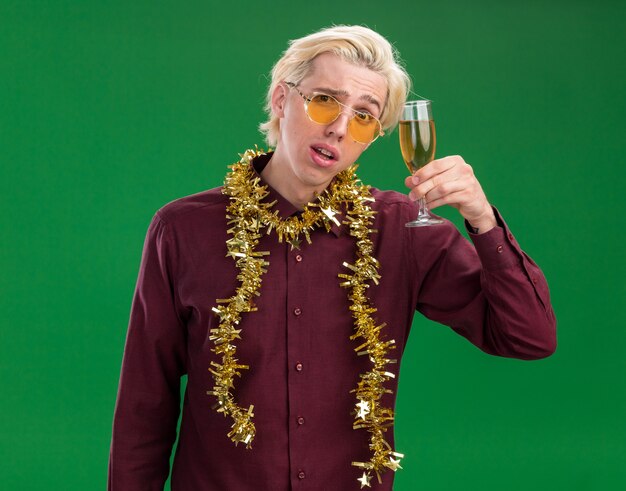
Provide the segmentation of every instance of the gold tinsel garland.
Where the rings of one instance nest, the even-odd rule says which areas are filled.
[[[382,395],[393,392],[383,386],[394,374],[386,370],[386,366],[397,361],[387,358],[388,351],[395,348],[393,340],[384,341],[380,334],[385,324],[377,325],[372,316],[376,310],[369,301],[366,292],[370,281],[378,285],[378,262],[373,255],[373,245],[369,235],[375,232],[371,227],[375,213],[368,204],[374,200],[366,186],[360,183],[355,173],[356,165],[338,174],[328,188],[318,198],[317,202],[308,204],[298,216],[281,219],[277,211],[270,211],[276,202],[262,202],[270,194],[253,170],[251,163],[254,158],[265,153],[260,150],[247,150],[226,176],[223,192],[231,198],[226,214],[231,238],[227,239],[228,256],[233,258],[239,271],[237,278],[240,283],[232,297],[216,300],[217,306],[212,309],[220,320],[219,326],[211,331],[210,339],[214,342],[213,352],[221,356],[221,363],[212,361],[210,370],[216,384],[208,393],[217,397],[216,410],[232,418],[233,422],[228,435],[235,444],[242,442],[249,449],[254,438],[253,407],[243,408],[236,403],[234,396],[234,378],[250,367],[237,363],[235,340],[240,338],[241,329],[237,329],[242,313],[255,311],[254,298],[260,295],[262,276],[269,264],[264,258],[269,252],[256,250],[260,237],[275,231],[280,242],[286,241],[292,248],[299,248],[302,236],[311,244],[310,231],[323,225],[329,232],[333,223],[340,224],[335,216],[345,204],[347,216],[343,223],[349,226],[350,234],[356,240],[357,258],[354,264],[342,263],[349,272],[339,275],[341,286],[350,289],[348,296],[354,324],[353,340],[360,338],[360,344],[355,350],[358,355],[368,355],[373,367],[361,375],[355,393],[357,399],[353,429],[366,429],[370,434],[371,459],[367,462],[355,462],[351,464],[364,470],[358,481],[362,488],[371,486],[372,471],[381,482],[380,473],[386,469],[397,470],[403,455],[394,451],[384,437],[387,428],[393,425],[393,411],[381,405]]]

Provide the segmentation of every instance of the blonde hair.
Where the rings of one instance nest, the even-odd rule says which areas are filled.
[[[272,94],[277,85],[284,80],[298,84],[309,74],[313,61],[318,55],[330,52],[347,62],[367,68],[382,75],[387,80],[387,95],[385,104],[380,119],[384,131],[394,128],[399,119],[402,107],[411,88],[411,80],[403,66],[396,50],[383,36],[366,27],[339,25],[324,29],[299,39],[290,41],[289,46],[271,70],[271,82],[267,93],[265,109],[269,119],[258,127],[265,134],[268,145],[275,146],[278,140],[279,126],[279,118],[272,113],[271,102]]]

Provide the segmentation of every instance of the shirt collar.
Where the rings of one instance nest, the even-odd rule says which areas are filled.
[[[299,210],[266,182],[261,175],[262,171],[269,162],[274,152],[268,152],[253,159],[252,163],[253,169],[263,185],[267,186],[269,194],[264,200],[270,202],[276,201],[275,208],[278,212],[279,216],[284,219],[302,212]],[[341,236],[343,230],[342,221],[346,211],[342,208],[335,217],[340,225],[331,221],[331,232],[337,237]]]

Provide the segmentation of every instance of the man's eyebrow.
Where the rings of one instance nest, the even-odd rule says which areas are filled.
[[[381,107],[380,104],[376,98],[369,94],[364,94],[364,95],[360,97],[360,99],[365,100],[377,106],[377,107],[380,111]]]
[[[322,92],[326,94],[331,95],[335,97],[346,97],[350,94],[347,91],[343,90],[334,89],[326,87],[318,87],[311,89],[315,92]],[[380,104],[376,98],[369,94],[364,94],[358,99],[363,100],[375,105],[378,108],[379,112],[381,108]]]

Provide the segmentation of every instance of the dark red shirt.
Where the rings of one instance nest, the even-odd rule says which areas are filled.
[[[240,406],[254,405],[257,432],[252,449],[234,445],[228,437],[231,420],[214,411],[213,380],[208,369],[212,360],[218,361],[208,332],[219,324],[212,310],[216,299],[231,297],[237,285],[235,262],[226,255],[227,228],[225,210],[229,198],[218,188],[173,201],[159,210],[149,226],[131,312],[113,428],[108,487],[109,491],[162,490],[168,475],[170,454],[176,437],[181,376],[188,374],[178,445],[171,478],[173,491],[252,490],[261,491],[361,489],[357,479],[361,474],[351,461],[369,461],[368,432],[352,428],[356,400],[353,392],[360,374],[368,370],[369,360],[355,355],[356,341],[349,341],[353,328],[346,288],[338,286],[343,261],[354,262],[356,246],[345,225],[313,231],[311,246],[303,240],[300,251],[278,241],[274,234],[262,237],[259,250],[270,251],[268,271],[263,277],[257,312],[244,314],[236,358],[251,367],[235,380],[235,393]],[[375,256],[380,262],[381,284],[369,288],[369,297],[377,309],[376,320],[388,323],[383,335],[397,342],[394,358],[401,358],[416,309],[427,317],[447,325],[489,354],[533,360],[550,355],[556,346],[555,323],[546,282],[539,268],[522,250],[497,212],[499,227],[480,235],[471,235],[473,246],[451,224],[422,228],[406,228],[403,224],[416,216],[417,206],[401,193],[371,189],[375,200]],[[294,207],[274,191],[270,191],[282,218],[298,212]],[[387,471],[380,486],[372,479],[373,489],[392,490],[393,472]],[[393,408],[397,384],[388,385],[395,392],[384,402]],[[269,156],[254,161],[259,173]],[[399,365],[390,365],[397,376]]]

